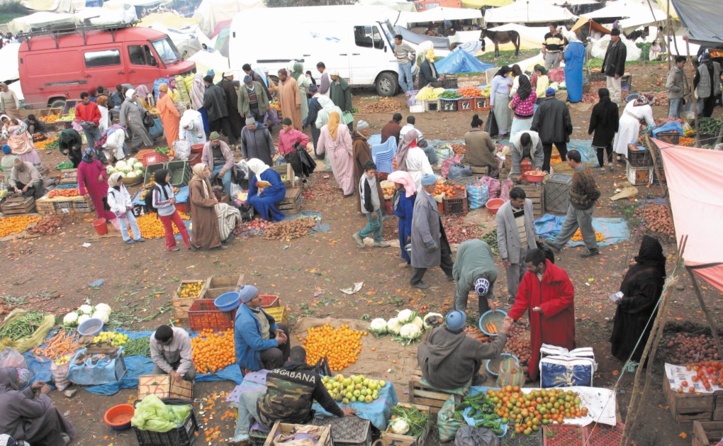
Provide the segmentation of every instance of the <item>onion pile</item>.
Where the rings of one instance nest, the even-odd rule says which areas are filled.
[[[710,336],[702,334],[698,335],[687,333],[676,333],[669,338],[664,344],[666,350],[665,355],[666,361],[675,364],[684,364],[701,361],[716,360],[720,359],[715,344],[714,339]]]

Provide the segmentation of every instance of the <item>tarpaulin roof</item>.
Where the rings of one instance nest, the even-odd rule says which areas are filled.
[[[723,221],[723,185],[720,180],[720,167],[723,163],[723,151],[718,151],[678,146],[653,140],[661,150],[667,185],[669,192],[674,224],[679,245],[684,234],[688,238],[683,255],[686,266],[691,268],[696,274],[723,292],[723,238],[720,233],[721,221]]]
[[[482,17],[481,11],[477,9],[457,8],[438,7],[419,12],[402,13],[403,18],[405,19],[407,23],[418,23],[435,22],[458,20],[481,19]]]
[[[592,29],[603,34],[610,34],[611,31],[600,24],[591,19],[584,17],[580,17],[573,27],[570,29],[574,32],[584,27],[588,26]]]
[[[490,68],[494,68],[494,65],[481,62],[476,58],[461,48],[459,46],[445,58],[435,62],[435,66],[439,74],[464,73],[480,73]]]
[[[541,23],[562,22],[571,21],[578,18],[565,8],[546,5],[542,7],[538,4],[521,0],[510,5],[498,8],[488,10],[485,15],[485,19],[487,23]]]
[[[213,32],[217,24],[225,20],[232,20],[239,12],[251,9],[261,8],[265,8],[264,0],[203,0],[197,8],[193,16],[195,19],[199,20],[200,29],[208,36]],[[271,22],[269,26],[274,26]]]
[[[660,7],[665,13],[670,14],[671,18],[675,20],[679,20],[679,17],[672,3],[669,5],[671,6],[669,12],[668,9],[669,0],[657,0],[657,2]]]
[[[465,8],[479,9],[485,6],[497,7],[506,6],[513,3],[515,0],[462,0],[462,6]]]
[[[168,12],[164,13],[152,13],[142,18],[138,24],[138,26],[149,26],[157,23],[161,23],[169,28],[180,29],[190,26],[196,26],[200,20],[192,18],[187,18]]]
[[[723,29],[720,27],[723,22],[723,9],[719,0],[671,0],[679,16],[681,21],[685,27],[690,41],[703,45],[714,46],[723,46]]]
[[[416,11],[414,3],[409,2],[405,0],[361,0],[358,2],[360,5],[371,6],[383,6],[392,9],[396,11],[403,11],[412,12]]]

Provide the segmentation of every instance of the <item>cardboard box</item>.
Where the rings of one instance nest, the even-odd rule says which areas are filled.
[[[162,399],[166,398],[193,399],[193,383],[182,379],[176,379],[169,375],[143,375],[139,377],[138,388],[138,401],[149,395],[154,395]]]
[[[422,432],[417,438],[409,435],[403,435],[397,434],[387,431],[382,432],[381,437],[382,444],[385,446],[424,446],[432,424],[431,416]],[[428,406],[400,403],[398,405],[406,408],[415,407],[422,412],[430,413],[430,407]]]
[[[281,423],[277,421],[272,428],[263,446],[271,446],[275,438],[280,435],[293,433],[297,427],[309,427],[302,425]],[[321,434],[319,441],[317,442],[317,446],[332,446],[332,444],[330,428],[326,426],[314,426]]]

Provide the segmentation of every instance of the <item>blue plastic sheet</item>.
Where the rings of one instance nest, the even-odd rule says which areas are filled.
[[[481,62],[462,48],[458,47],[446,57],[434,63],[439,74],[464,73],[481,73],[486,71],[487,69],[494,68],[494,65]]]
[[[681,136],[684,135],[684,131],[682,125],[679,121],[671,121],[673,122],[668,122],[659,127],[652,130],[653,136],[657,137],[658,133],[663,132],[673,131],[677,131]]]
[[[623,242],[630,239],[630,232],[626,220],[621,218],[593,218],[593,228],[604,235],[605,240],[597,244],[601,246],[607,246]],[[549,214],[545,214],[539,219],[535,221],[535,230],[539,237],[549,240],[554,240],[559,233],[566,216],[557,216]],[[583,246],[584,242],[580,241],[576,242],[569,241],[567,245],[574,246]]]
[[[339,407],[345,408],[346,407],[355,409],[358,417],[369,420],[376,428],[382,431],[386,430],[388,421],[391,416],[391,408],[397,405],[398,401],[397,395],[394,386],[391,382],[387,382],[385,386],[380,390],[378,398],[371,403],[351,403],[346,405],[339,403]],[[316,417],[332,417],[333,415],[324,410],[319,403],[314,402],[313,408],[316,412]]]
[[[587,165],[591,167],[599,167],[596,149],[591,145],[593,140],[584,140],[574,139],[567,143],[567,151],[574,149],[580,153],[582,163]]]

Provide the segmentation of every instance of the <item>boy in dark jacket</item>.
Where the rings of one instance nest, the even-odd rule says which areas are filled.
[[[618,130],[619,123],[618,108],[611,100],[608,88],[600,88],[598,92],[600,101],[593,107],[589,125],[588,134],[596,133],[593,138],[592,145],[597,150],[597,156],[600,168],[604,169],[605,155],[606,153],[610,171],[614,170],[614,164],[612,160],[612,153],[613,149],[612,144],[614,137]]]
[[[352,236],[354,240],[361,248],[365,247],[363,239],[372,235],[374,240],[373,246],[382,248],[391,246],[383,240],[382,233],[383,226],[382,221],[382,212],[383,196],[379,193],[380,189],[376,173],[376,164],[372,161],[367,161],[364,165],[364,174],[361,176],[359,184],[359,194],[361,202],[361,212],[367,217],[368,221],[367,225],[360,231],[353,234]]]

